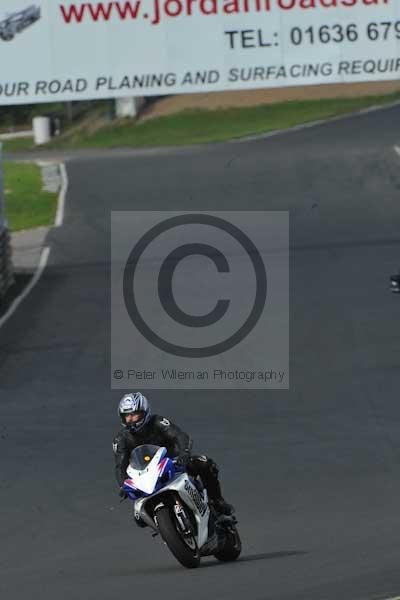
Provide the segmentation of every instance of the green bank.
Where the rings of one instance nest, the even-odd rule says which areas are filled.
[[[86,128],[84,124],[80,127],[75,126],[71,131],[66,130],[64,134],[43,148],[48,149],[112,148],[121,147],[132,147],[136,148],[186,145],[218,142],[290,128],[294,126],[356,112],[374,106],[381,106],[400,100],[400,91],[393,94],[352,98],[339,98],[304,101],[293,101],[252,107],[211,110],[188,110],[175,114],[143,121],[131,119],[116,120],[93,131],[93,127]],[[34,150],[32,140],[20,139],[5,143],[5,152],[11,152]]]

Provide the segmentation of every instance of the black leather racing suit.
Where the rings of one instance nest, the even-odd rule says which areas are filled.
[[[216,463],[211,459],[205,456],[190,455],[192,444],[191,437],[169,420],[159,415],[152,415],[148,422],[139,432],[133,433],[127,428],[123,427],[113,441],[116,477],[118,485],[122,486],[127,476],[126,470],[129,464],[130,455],[133,449],[143,444],[152,444],[166,447],[170,458],[182,457],[187,460],[186,471],[191,475],[200,477],[207,491],[210,500],[217,501],[222,499],[221,490],[218,478],[218,469]]]

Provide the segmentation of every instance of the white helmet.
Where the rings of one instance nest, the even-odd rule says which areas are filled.
[[[118,412],[122,425],[133,432],[137,432],[142,429],[149,419],[151,414],[149,402],[146,397],[139,392],[133,392],[126,395],[119,401]],[[127,414],[142,413],[142,417],[138,422],[127,424],[125,418]]]

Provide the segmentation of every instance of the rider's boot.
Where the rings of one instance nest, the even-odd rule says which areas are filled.
[[[229,516],[233,514],[234,512],[234,506],[225,501],[225,499],[221,497],[222,498],[218,498],[211,501],[214,508],[219,515],[224,515]]]
[[[224,515],[228,516],[233,514],[235,508],[225,500],[222,495],[221,487],[218,476],[218,468],[216,464],[212,459],[208,459],[205,457],[198,457],[195,471],[199,474],[203,484],[207,491],[210,504],[212,505],[218,516]]]

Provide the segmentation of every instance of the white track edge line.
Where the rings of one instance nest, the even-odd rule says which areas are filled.
[[[7,311],[0,319],[0,329],[15,312],[20,304],[34,288],[40,279],[47,265],[50,253],[50,247],[46,246],[42,248],[38,266],[30,282],[20,295],[15,299]],[[55,228],[61,226],[63,222],[65,210],[65,203],[68,186],[68,177],[66,167],[64,163],[59,163],[60,172],[62,181],[61,191],[59,192],[57,210],[54,224]]]
[[[395,108],[400,106],[400,101],[398,100],[391,103],[383,105],[376,105],[353,112],[346,113],[332,117],[329,117],[296,125],[285,129],[279,129],[268,132],[252,134],[246,136],[234,138],[219,143],[237,144],[256,141],[260,141],[275,137],[279,137],[288,134],[300,132],[304,130],[310,129],[353,118],[361,117],[370,113],[375,113]]]
[[[40,279],[44,270],[46,268],[49,257],[50,252],[50,248],[47,246],[42,248],[39,264],[34,275],[31,280],[27,286],[20,295],[16,298],[7,311],[0,319],[0,328],[5,324],[8,319],[12,316],[18,307],[21,303],[28,295],[36,285]]]

